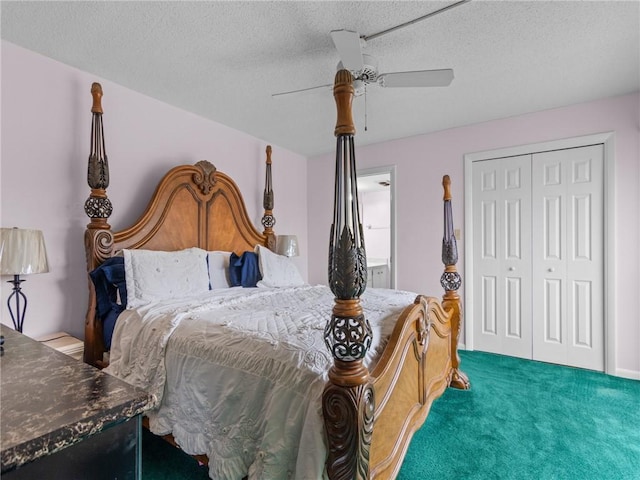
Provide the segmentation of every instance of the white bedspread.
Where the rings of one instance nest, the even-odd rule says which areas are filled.
[[[151,392],[158,401],[149,415],[151,431],[157,434],[171,434],[188,454],[205,454],[210,458],[209,475],[214,479],[287,479],[322,479],[326,455],[320,398],[333,359],[324,344],[323,332],[334,303],[333,294],[325,286],[306,286],[285,289],[249,289],[237,288],[214,290],[203,296],[152,304],[122,313],[117,322],[112,343],[111,362],[106,371]],[[415,293],[369,288],[362,297],[362,304],[373,331],[373,345],[367,359],[368,363],[380,353],[401,311],[415,299]]]

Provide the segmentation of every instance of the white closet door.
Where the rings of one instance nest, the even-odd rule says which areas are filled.
[[[604,367],[604,293],[603,170],[603,145],[585,147],[534,154],[532,164],[533,228],[533,359],[602,371]]]
[[[531,319],[531,154],[514,157],[475,162],[473,168],[474,269],[473,288],[476,300],[473,307],[475,349],[530,359],[532,354]]]

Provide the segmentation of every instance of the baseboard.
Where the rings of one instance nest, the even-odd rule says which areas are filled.
[[[635,370],[631,370],[618,368],[613,375],[614,376],[622,378],[636,380],[640,380],[640,371]],[[462,343],[458,345],[458,350],[466,350],[466,345]]]
[[[623,369],[618,368],[616,371],[615,376],[628,379],[636,380],[640,380],[640,371],[638,371]]]

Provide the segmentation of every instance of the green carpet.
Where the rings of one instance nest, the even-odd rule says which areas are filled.
[[[443,479],[626,480],[640,480],[640,382],[612,377],[600,373],[479,352],[462,352],[461,369],[469,376],[472,386],[470,391],[447,390],[434,404],[425,424],[414,436],[399,476],[399,480],[411,480],[427,478]]]
[[[207,467],[200,465],[195,459],[176,448],[168,444],[165,440],[150,433],[147,429],[143,428],[142,443],[142,480],[209,480]]]
[[[473,388],[469,391],[448,390],[434,404],[426,423],[414,436],[398,478],[402,480],[438,479],[571,480],[640,480],[640,382],[612,377],[599,373],[478,352],[464,352],[460,353],[462,370],[469,376]],[[190,457],[144,430],[143,437],[143,480],[208,480],[207,470]]]

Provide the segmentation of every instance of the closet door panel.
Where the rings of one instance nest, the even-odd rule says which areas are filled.
[[[544,280],[545,284],[543,304],[544,306],[542,322],[534,321],[538,330],[542,325],[544,329],[542,333],[544,337],[544,343],[562,345],[563,331],[563,324],[564,310],[562,302],[562,280],[555,278],[548,278]],[[540,332],[534,332],[535,335]]]
[[[598,370],[604,369],[603,230],[603,146],[592,146],[534,154],[532,162],[533,250],[533,359]]]
[[[517,156],[475,163],[473,171],[474,207],[474,232],[478,232],[480,241],[474,243],[474,291],[479,292],[481,296],[474,306],[474,340],[476,349],[531,359],[531,259],[530,175],[531,155]]]

